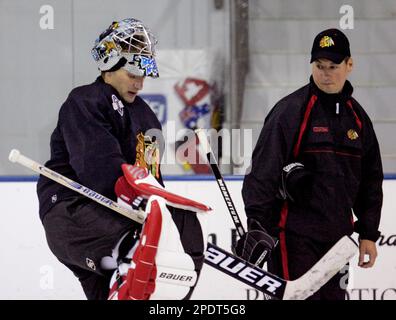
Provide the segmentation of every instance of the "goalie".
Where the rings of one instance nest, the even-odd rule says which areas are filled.
[[[379,146],[372,122],[363,108],[352,96],[353,88],[348,78],[353,69],[349,40],[340,29],[328,29],[319,33],[314,39],[311,52],[312,75],[308,84],[280,100],[267,115],[252,157],[252,165],[244,180],[242,192],[247,216],[249,221],[250,247],[255,248],[254,244],[262,238],[265,231],[279,239],[279,245],[272,253],[268,266],[269,271],[292,280],[298,278],[313,266],[339,239],[356,231],[359,235],[359,267],[369,268],[374,265],[377,255],[376,242],[380,236],[379,229],[383,196],[382,186],[383,172]],[[346,281],[348,277],[348,265],[309,299],[316,300],[344,300],[346,295]],[[253,250],[246,250],[244,257],[254,257]],[[245,243],[243,238],[240,247]]]
[[[161,126],[152,110],[137,94],[142,89],[145,78],[159,76],[154,56],[156,39],[143,23],[134,19],[127,19],[112,23],[96,40],[92,53],[101,73],[94,83],[73,89],[61,107],[57,125],[51,137],[51,159],[44,165],[110,198],[118,199],[126,205],[147,212],[147,218],[143,226],[121,216],[41,175],[37,187],[40,214],[49,247],[60,262],[70,269],[79,280],[88,299],[188,299],[196,283],[204,259],[205,239],[197,212],[204,212],[210,209],[203,205],[167,192],[163,187],[159,164],[160,158],[159,147],[152,135],[145,134],[149,130],[156,129],[160,135]]]

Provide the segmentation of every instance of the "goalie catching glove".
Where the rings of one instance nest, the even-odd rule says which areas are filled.
[[[238,240],[236,245],[233,249],[234,253],[245,260],[260,267],[262,267],[264,263],[269,257],[273,248],[274,248],[276,244],[276,240],[271,236],[267,232],[261,225],[259,222],[251,218],[249,220],[249,231],[247,232]]]

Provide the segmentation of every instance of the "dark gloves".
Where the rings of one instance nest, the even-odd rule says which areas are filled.
[[[295,162],[287,165],[282,170],[282,174],[280,190],[281,197],[286,200],[287,199],[297,203],[301,204],[305,202],[311,197],[311,193],[313,180],[313,173],[306,169],[302,163]]]
[[[237,242],[236,246],[233,248],[233,252],[238,256],[251,263],[262,267],[264,263],[269,257],[272,250],[276,244],[276,240],[267,233],[265,229],[261,226],[259,222],[253,219],[249,219],[249,231],[242,236]]]

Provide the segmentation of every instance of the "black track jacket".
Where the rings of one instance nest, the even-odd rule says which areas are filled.
[[[242,192],[247,217],[258,219],[271,234],[276,235],[281,231],[290,231],[320,241],[332,242],[355,231],[359,233],[361,238],[376,241],[379,236],[378,230],[383,196],[382,189],[383,173],[378,142],[370,119],[358,102],[351,96],[353,89],[349,81],[345,83],[342,93],[334,95],[326,94],[318,89],[311,76],[310,83],[279,101],[267,116],[252,157],[252,164],[244,180]],[[292,202],[286,202],[279,197],[279,191],[282,167],[294,161],[302,162],[307,169],[314,173],[312,192],[305,200],[303,204],[298,206]],[[353,223],[352,208],[357,220]]]

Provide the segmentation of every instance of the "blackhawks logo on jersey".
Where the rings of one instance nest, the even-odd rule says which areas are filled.
[[[150,136],[144,136],[143,133],[139,133],[136,137],[137,141],[136,152],[136,160],[135,165],[141,167],[147,168],[147,169],[154,177],[159,178],[159,165],[160,157],[159,146],[157,142],[153,140]]]

